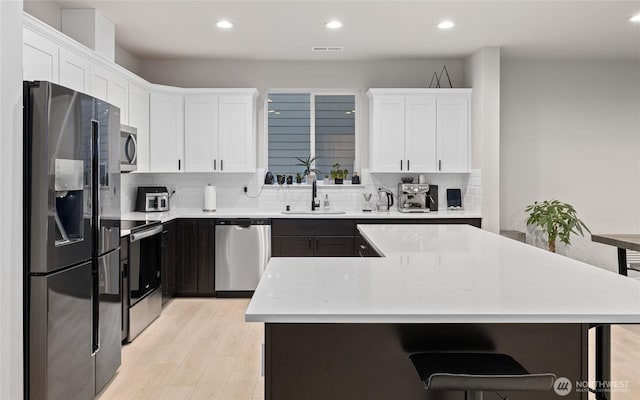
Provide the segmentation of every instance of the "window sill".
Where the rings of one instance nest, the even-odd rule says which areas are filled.
[[[317,181],[317,188],[329,189],[336,188],[336,189],[345,188],[363,188],[366,186],[362,184],[351,184],[349,180],[342,184],[326,184],[321,181]],[[287,184],[280,185],[276,183],[271,185],[265,184],[264,187],[266,189],[290,189],[310,189],[312,185],[304,183],[298,184],[294,183],[289,185]]]

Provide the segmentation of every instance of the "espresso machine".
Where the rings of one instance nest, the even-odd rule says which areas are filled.
[[[431,186],[427,184],[405,183],[398,183],[398,208],[399,212],[407,213],[414,212],[430,212],[432,209],[437,212],[437,186]]]

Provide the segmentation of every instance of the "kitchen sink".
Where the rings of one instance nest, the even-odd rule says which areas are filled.
[[[305,211],[282,211],[282,214],[295,215],[295,214],[308,215],[333,215],[346,214],[346,211],[334,210],[318,210],[314,211],[309,210]]]

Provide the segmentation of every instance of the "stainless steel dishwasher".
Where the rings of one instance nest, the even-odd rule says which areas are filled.
[[[216,295],[220,297],[249,297],[255,289],[271,256],[271,232],[270,219],[219,219],[215,229],[215,285]]]

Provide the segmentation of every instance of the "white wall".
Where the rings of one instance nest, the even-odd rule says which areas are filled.
[[[640,63],[636,61],[551,61],[507,60],[502,63],[501,132],[501,228],[525,230],[525,206],[537,200],[557,199],[574,205],[580,217],[594,233],[640,233]],[[617,270],[616,250],[611,247],[593,243],[587,238],[576,237],[568,250],[560,247],[558,252],[608,269]]]
[[[500,229],[500,91],[500,48],[492,47],[480,49],[465,60],[465,72],[466,86],[473,88],[472,97],[472,136],[471,140],[472,150],[472,168],[482,169],[482,203],[483,229],[498,233]]]
[[[233,61],[211,60],[146,60],[142,61],[142,77],[154,83],[182,87],[217,87],[222,88],[245,87],[257,87],[262,93],[271,88],[339,88],[360,90],[361,110],[361,134],[359,143],[361,168],[368,168],[368,99],[365,94],[368,89],[374,87],[395,87],[400,88],[427,87],[434,72],[440,72],[444,63],[447,67],[454,87],[461,87],[464,81],[462,60],[403,60],[381,61],[344,62],[314,61],[310,62],[298,61]],[[259,106],[258,123],[258,166],[264,167],[264,122],[263,109]]]
[[[2,0],[0,4],[0,186],[0,247],[0,399],[22,399],[23,382],[22,343],[22,183],[22,64],[14,60],[22,60],[22,0]]]
[[[57,30],[61,32],[61,11],[62,7],[58,4],[51,0],[24,0],[24,11]],[[140,71],[141,62],[139,58],[133,55],[126,50],[116,44],[115,47],[115,62],[123,67],[136,74],[140,75]],[[116,36],[117,34],[117,26],[116,28]]]

